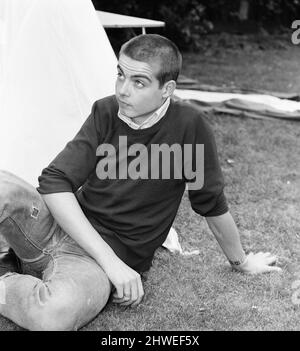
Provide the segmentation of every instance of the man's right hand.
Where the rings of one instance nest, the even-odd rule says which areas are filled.
[[[144,291],[142,283],[140,274],[138,273],[127,265],[116,256],[110,263],[109,267],[103,267],[109,279],[116,289],[116,290],[113,294],[113,302],[119,304],[123,306],[127,306],[131,305],[131,307],[137,306],[141,302],[144,295]]]
[[[118,257],[111,248],[101,237],[91,224],[83,212],[74,194],[69,192],[58,193],[43,195],[45,201],[53,216],[65,232],[69,235],[103,268],[111,282],[115,287],[117,291],[113,294],[115,302],[124,305],[130,305],[134,306],[140,303],[143,297],[144,293],[140,275],[121,260]]]

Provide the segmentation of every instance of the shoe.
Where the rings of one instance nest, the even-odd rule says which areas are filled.
[[[9,248],[8,251],[2,252],[0,252],[0,276],[4,275],[5,273],[12,272],[20,272],[20,261],[19,259],[11,248]]]

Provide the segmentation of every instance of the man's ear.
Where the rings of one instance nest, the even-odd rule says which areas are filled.
[[[176,82],[173,80],[171,80],[164,83],[163,90],[163,97],[166,98],[171,97],[171,96],[173,93],[176,87]]]

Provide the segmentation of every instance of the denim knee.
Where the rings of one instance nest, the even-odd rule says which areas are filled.
[[[18,201],[22,195],[28,196],[28,191],[30,192],[35,190],[35,188],[20,178],[15,175],[11,173],[6,171],[0,170],[0,222],[5,212],[9,212],[10,205],[13,205],[18,202]]]
[[[5,171],[0,171],[0,224],[5,222],[4,221],[9,217],[16,225],[20,227],[25,234],[32,232],[36,234],[41,233],[47,234],[52,228],[54,224],[54,218],[50,213],[43,199],[36,189],[35,187],[13,174]]]
[[[35,286],[34,290],[28,305],[27,325],[27,329],[38,331],[59,331],[76,330],[78,327],[78,317],[74,311],[76,310],[76,306],[74,306],[74,300],[71,291],[69,292],[63,288],[59,291],[53,292],[47,283],[41,282]]]

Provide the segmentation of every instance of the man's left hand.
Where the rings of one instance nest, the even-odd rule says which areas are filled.
[[[238,266],[234,266],[234,268],[244,273],[251,274],[256,274],[277,271],[275,272],[280,272],[283,270],[279,267],[275,266],[272,265],[277,262],[275,261],[277,260],[276,256],[275,256],[268,252],[266,253],[261,252],[254,254],[252,252],[247,255],[245,262]]]

